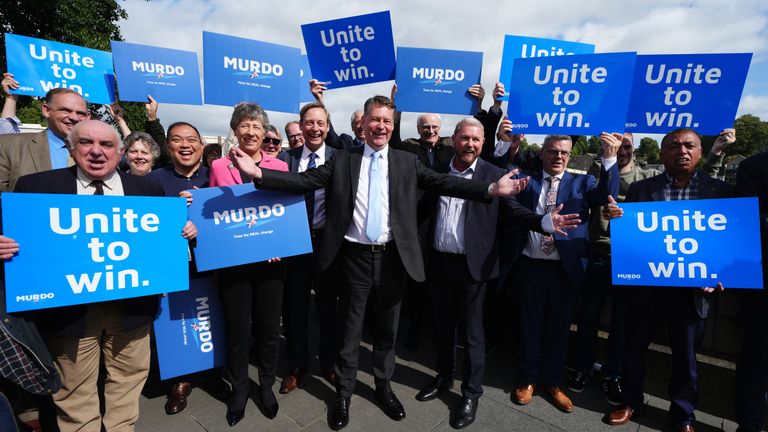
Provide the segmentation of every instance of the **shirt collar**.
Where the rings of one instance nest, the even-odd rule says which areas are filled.
[[[667,184],[672,187],[679,188],[677,185],[677,179],[665,171],[666,181]],[[687,187],[698,180],[698,171],[694,171],[694,172],[690,179],[688,183],[685,187]]]
[[[110,190],[114,190],[117,186],[116,184],[119,179],[119,175],[115,169],[112,173],[102,180],[104,186]],[[89,186],[94,180],[89,177],[77,166],[77,180],[81,185],[84,189]]]
[[[314,153],[319,156],[325,154],[325,143],[323,143],[318,149],[317,151],[313,152],[308,149],[306,145],[302,146],[303,151],[302,149],[301,159],[308,159],[310,153]]]
[[[453,174],[461,174],[459,175],[467,174],[471,174],[475,172],[477,163],[477,159],[475,159],[471,165],[465,170],[460,172],[454,167],[454,163],[455,155],[451,160],[450,165],[449,163],[450,168],[450,172]]]
[[[375,150],[366,143],[364,146],[364,153],[363,153],[365,157],[370,157],[373,152],[374,154]],[[388,152],[389,146],[385,145],[382,149],[378,151],[378,152],[384,160],[388,157]]]
[[[57,149],[63,147],[67,146],[66,145],[65,141],[57,136],[56,137],[55,133],[50,129],[47,130],[47,135],[48,141],[50,146],[55,148]]]
[[[553,176],[549,174],[545,171],[541,171],[543,172],[542,180],[545,180],[550,177],[554,177],[558,178],[559,181],[562,181],[562,179],[565,173],[565,171],[557,175]]]

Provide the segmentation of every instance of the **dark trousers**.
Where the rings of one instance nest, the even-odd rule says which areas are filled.
[[[768,291],[764,290],[745,291],[739,293],[741,297],[743,332],[742,346],[736,370],[736,419],[740,427],[747,431],[758,431],[763,429],[766,406],[766,394],[768,390],[768,318]]]
[[[351,397],[354,390],[359,359],[358,355],[366,309],[368,306],[369,318],[369,325],[373,338],[373,373],[377,391],[391,392],[390,382],[395,366],[395,355],[394,350],[404,283],[404,269],[393,240],[383,252],[372,252],[361,245],[355,243],[345,242],[341,252],[342,291],[339,298],[339,323],[342,330],[343,338],[336,364],[337,390],[340,397]]]
[[[668,389],[668,394],[671,402],[669,412],[670,420],[678,424],[692,423],[695,419],[694,412],[699,396],[697,365],[695,355],[701,346],[705,327],[705,320],[700,318],[694,307],[691,290],[697,288],[679,288],[663,287],[654,289],[653,295],[646,301],[640,302],[633,299],[631,293],[627,295],[625,328],[626,342],[624,356],[622,378],[623,387],[622,396],[626,403],[635,411],[643,407],[643,386],[645,374],[645,355],[653,336],[655,327],[665,314],[667,319],[669,341],[672,354],[672,374]],[[648,288],[627,287],[627,290]]]
[[[608,344],[608,355],[602,370],[603,376],[607,378],[620,378],[624,344],[624,330],[625,300],[622,287],[612,287],[611,276],[611,261],[610,256],[602,255],[591,255],[588,262],[582,294],[581,306],[578,325],[575,369],[589,373],[593,366],[601,314],[607,298],[611,297],[611,313],[610,330]]]
[[[520,366],[520,376],[521,384],[541,384],[552,387],[562,387],[564,380],[564,367],[571,319],[572,301],[575,290],[559,260],[548,260],[532,259],[522,255],[518,262],[517,280],[519,291],[518,307],[521,321],[520,330],[521,345],[520,350],[521,361]]]
[[[565,354],[568,347],[568,335],[571,323],[571,302],[574,297],[575,289],[559,260],[540,260],[521,256],[519,262],[517,281],[519,289],[518,311],[520,315],[520,384],[533,384],[540,383],[549,387],[558,387],[562,386],[565,363]]]
[[[227,367],[232,380],[234,396],[233,406],[244,406],[248,396],[249,382],[248,374],[249,348],[249,337],[251,330],[251,320],[256,320],[258,333],[255,335],[258,355],[259,382],[262,387],[269,388],[274,384],[278,360],[279,346],[279,328],[283,288],[283,263],[276,263],[262,262],[224,269],[218,272],[218,282],[226,325]],[[255,311],[252,317],[252,306]]]
[[[482,383],[485,367],[485,337],[483,325],[483,312],[486,283],[475,281],[471,276],[465,255],[446,254],[433,250],[430,260],[429,282],[432,294],[436,327],[436,337],[437,355],[436,370],[439,376],[451,379],[455,368],[455,356],[457,337],[457,331],[464,347],[464,357],[461,388],[463,396],[474,399],[478,398],[483,394]]]
[[[287,363],[290,369],[306,368],[309,353],[308,344],[309,325],[308,320],[311,290],[314,290],[319,322],[319,336],[318,351],[321,368],[328,369],[333,367],[338,349],[338,334],[336,330],[337,300],[338,285],[340,281],[337,266],[333,265],[318,276],[315,271],[316,255],[312,253],[289,258],[287,264],[288,270],[287,275],[283,323],[286,331],[286,353]],[[319,236],[313,232],[313,250],[319,250]]]

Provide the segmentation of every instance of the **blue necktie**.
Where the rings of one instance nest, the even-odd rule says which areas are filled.
[[[312,191],[305,194],[305,201],[307,209],[308,217],[308,221],[310,229],[313,227],[314,217],[315,191]],[[316,163],[317,153],[311,152],[308,156],[309,159],[307,167],[307,170],[316,168]]]
[[[377,152],[371,153],[371,159],[368,198],[368,212],[366,224],[366,234],[369,240],[376,243],[381,235],[381,179],[379,163],[381,155]]]

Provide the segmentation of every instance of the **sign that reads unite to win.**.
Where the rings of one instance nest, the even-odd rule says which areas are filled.
[[[447,114],[470,115],[477,111],[477,100],[466,91],[470,86],[480,83],[483,53],[477,52],[398,47],[397,54],[397,106],[399,111],[440,113]]]
[[[180,198],[12,193],[2,193],[3,234],[17,241],[21,247],[19,253],[5,263],[7,312],[12,312],[108,301],[184,290],[188,289],[188,243],[180,234],[187,220],[185,200]]]
[[[160,103],[167,103],[201,105],[202,101],[197,56],[195,52],[184,51],[115,41],[111,41],[112,53],[120,96],[120,100],[125,101],[146,102],[148,94]]]

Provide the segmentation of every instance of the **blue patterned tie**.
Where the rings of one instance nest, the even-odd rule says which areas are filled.
[[[377,152],[371,153],[371,159],[368,198],[368,212],[366,224],[366,234],[369,240],[376,243],[381,235],[381,180],[379,162],[381,155]]]
[[[313,227],[314,217],[315,191],[312,191],[305,194],[305,201],[307,209],[308,217],[308,221],[310,229]],[[307,170],[316,168],[316,163],[317,153],[311,152],[308,156],[309,159],[307,167]]]

